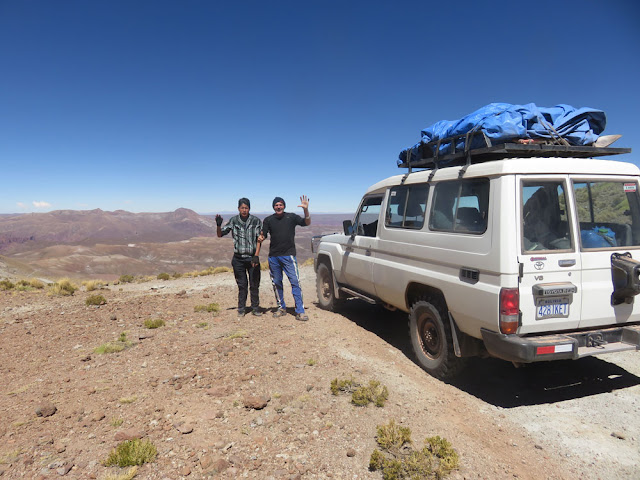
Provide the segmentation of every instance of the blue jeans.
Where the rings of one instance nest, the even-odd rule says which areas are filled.
[[[302,293],[299,282],[299,273],[296,256],[270,256],[268,259],[271,279],[278,304],[280,309],[286,309],[283,287],[283,282],[284,274],[286,274],[290,282],[295,303],[295,310],[296,314],[303,314],[305,311],[303,302]]]

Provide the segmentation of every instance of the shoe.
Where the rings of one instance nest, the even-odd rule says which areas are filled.
[[[273,316],[277,318],[280,317],[284,316],[287,314],[286,310],[279,308],[273,314]]]
[[[255,316],[262,316],[262,312],[257,308],[256,308],[252,310],[252,315]]]
[[[303,321],[308,321],[309,319],[309,317],[304,313],[297,313],[296,316],[296,320]]]
[[[244,317],[246,312],[245,312],[244,308],[243,310],[238,310],[237,317],[240,318]]]

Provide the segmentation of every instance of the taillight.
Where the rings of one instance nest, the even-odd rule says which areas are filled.
[[[511,334],[516,333],[519,323],[519,288],[502,288],[500,292],[500,331],[504,334]]]

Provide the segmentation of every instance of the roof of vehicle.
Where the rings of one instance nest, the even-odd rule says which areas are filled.
[[[571,158],[510,158],[510,159],[490,161],[482,163],[472,164],[467,167],[459,166],[445,167],[433,170],[425,170],[389,177],[369,187],[366,193],[373,193],[401,183],[407,184],[422,183],[432,181],[451,180],[459,178],[488,177],[517,174],[564,174],[587,175],[607,175],[640,176],[640,169],[635,164],[628,162],[597,159]]]

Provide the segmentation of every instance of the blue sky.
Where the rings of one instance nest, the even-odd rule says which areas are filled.
[[[40,212],[62,209],[93,209],[161,212],[183,207],[206,213],[235,210],[238,197],[249,196],[254,213],[270,211],[273,196],[283,196],[293,212],[302,193],[310,196],[310,212],[352,212],[366,188],[380,179],[400,172],[395,163],[399,151],[419,141],[421,129],[441,119],[456,119],[490,102],[552,106],[559,103],[603,109],[609,118],[605,134],[624,134],[615,146],[634,148],[629,161],[640,158],[640,3],[634,0],[500,1],[302,1],[240,2],[132,0],[0,0],[0,213]]]

